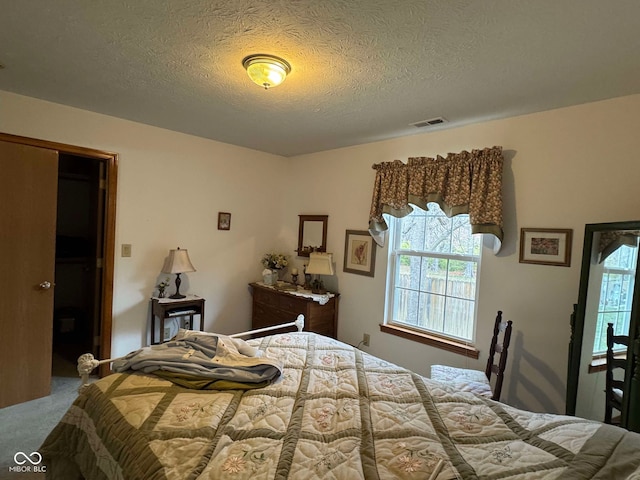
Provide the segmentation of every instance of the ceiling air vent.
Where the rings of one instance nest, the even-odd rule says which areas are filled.
[[[447,123],[446,119],[442,117],[437,117],[430,119],[421,121],[410,124],[411,125],[415,126],[417,128],[421,128],[425,127],[438,125],[440,124]]]

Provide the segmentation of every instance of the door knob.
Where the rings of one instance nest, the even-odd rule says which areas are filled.
[[[52,283],[48,281],[45,281],[39,284],[39,285],[41,289],[46,290],[50,289],[52,287]]]

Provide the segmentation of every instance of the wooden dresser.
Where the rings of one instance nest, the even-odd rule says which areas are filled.
[[[299,314],[303,314],[305,318],[304,331],[310,331],[337,339],[337,329],[339,294],[334,294],[326,304],[322,305],[310,298],[291,294],[286,291],[279,290],[256,283],[251,283],[253,298],[252,329],[261,328],[288,322],[294,321]]]

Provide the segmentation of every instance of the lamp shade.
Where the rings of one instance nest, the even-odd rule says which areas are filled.
[[[332,253],[312,252],[309,257],[310,259],[309,263],[306,268],[305,273],[309,274],[328,275],[334,275]]]
[[[179,248],[174,250],[170,250],[169,254],[165,261],[162,271],[163,273],[172,274],[176,274],[196,271],[189,258],[187,250],[184,250]]]

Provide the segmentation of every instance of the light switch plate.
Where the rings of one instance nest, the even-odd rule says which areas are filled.
[[[132,253],[132,245],[130,244],[122,244],[121,247],[121,256],[124,257],[131,257]]]

